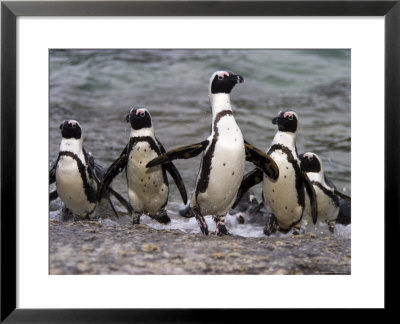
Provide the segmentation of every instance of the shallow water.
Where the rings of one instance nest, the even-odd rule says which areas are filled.
[[[217,70],[230,70],[243,76],[245,81],[233,89],[231,99],[236,120],[248,142],[266,151],[270,145],[277,128],[270,121],[281,110],[295,110],[298,114],[300,123],[297,141],[298,153],[313,151],[321,157],[326,174],[336,185],[340,191],[351,194],[350,178],[351,174],[350,155],[351,146],[350,93],[350,50],[50,50],[50,147],[49,160],[54,161],[57,156],[61,139],[59,125],[65,119],[76,119],[82,124],[85,149],[92,151],[97,163],[107,167],[117,158],[129,140],[130,125],[125,122],[125,116],[132,107],[147,107],[151,112],[156,134],[167,150],[179,146],[201,141],[208,137],[210,131],[211,117],[207,93],[210,75]],[[198,232],[197,222],[178,217],[181,200],[177,189],[172,180],[168,210],[173,222],[168,227]],[[194,187],[201,157],[175,161],[190,194]],[[226,221],[232,233],[244,236],[262,235],[262,220],[238,226],[235,216],[229,216]],[[113,187],[127,197],[125,178],[121,174],[113,181]],[[54,202],[51,206],[51,217],[57,217],[61,204]],[[141,221],[155,227],[160,225],[144,216]],[[259,200],[261,189],[259,185],[254,191]],[[214,223],[206,218],[211,230]],[[252,169],[251,165],[247,164],[247,170]],[[122,212],[122,207],[116,207]]]

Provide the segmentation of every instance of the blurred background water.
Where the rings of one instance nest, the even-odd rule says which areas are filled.
[[[298,153],[313,151],[321,157],[326,174],[336,185],[339,190],[351,195],[351,159],[351,81],[350,50],[194,50],[133,50],[97,49],[75,50],[50,50],[50,86],[49,161],[56,161],[61,139],[59,125],[65,119],[77,119],[83,128],[84,147],[92,152],[97,162],[106,168],[119,156],[129,139],[130,125],[125,121],[125,117],[132,107],[147,107],[151,112],[156,135],[167,150],[183,145],[199,142],[209,137],[211,122],[211,112],[208,97],[208,81],[213,72],[220,70],[229,70],[244,77],[244,82],[233,89],[231,99],[236,120],[246,140],[264,151],[268,150],[277,128],[270,120],[281,110],[295,110],[300,118],[297,142]],[[178,191],[171,178],[170,194],[168,210],[173,222],[167,226],[160,225],[146,217],[142,217],[143,222],[158,228],[178,228],[188,231],[199,232],[196,222],[178,217],[178,211],[182,204]],[[200,162],[200,156],[189,160],[179,160],[175,162],[185,182],[189,195],[193,191]],[[233,218],[226,221],[233,233],[245,236],[262,235],[262,219],[239,226]],[[119,175],[111,185],[127,198],[125,175]],[[58,200],[50,205],[51,217],[58,217],[62,203]],[[255,196],[261,201],[261,185],[254,188]],[[252,164],[247,164],[247,171],[252,170]],[[129,222],[129,217],[119,220]],[[210,218],[208,224],[213,225]]]

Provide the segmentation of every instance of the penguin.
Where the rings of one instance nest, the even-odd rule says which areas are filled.
[[[195,217],[203,234],[208,235],[208,226],[204,218],[205,215],[212,215],[216,225],[216,234],[220,236],[229,234],[225,224],[224,219],[235,200],[237,192],[243,177],[245,164],[245,159],[252,161],[272,177],[276,177],[279,171],[272,159],[263,152],[244,141],[241,131],[234,118],[230,98],[230,93],[235,85],[243,82],[243,77],[227,71],[216,71],[210,78],[208,90],[212,113],[211,134],[207,139],[199,143],[177,148],[161,155],[146,165],[150,168],[163,163],[168,163],[175,159],[188,159],[203,153],[194,191],[186,213],[187,217]]]
[[[263,206],[263,202],[259,202],[253,192],[249,189],[240,200],[238,204],[231,208],[228,215],[232,215],[236,216],[237,224],[243,224],[246,222],[253,222],[259,216],[261,207]]]
[[[90,216],[94,216],[98,201],[96,197],[97,188],[105,170],[99,165],[95,163],[93,155],[85,150],[83,145],[82,130],[81,126],[77,120],[64,120],[60,126],[62,138],[60,149],[56,162],[50,170],[49,175],[50,184],[56,182],[56,190],[50,193],[50,201],[58,197],[64,202],[63,215],[74,215],[83,218],[90,219]],[[117,192],[110,188],[105,195],[116,217],[119,217],[110,199],[110,194],[113,194],[126,208],[128,205],[127,201]]]
[[[340,209],[340,199],[343,199],[349,202],[352,201],[350,197],[338,191],[334,186],[332,182],[329,183],[326,179],[321,160],[318,155],[312,152],[308,152],[300,155],[300,159],[303,169],[307,174],[315,190],[318,208],[318,220],[326,222],[328,224],[330,232],[333,234]],[[309,216],[310,212],[310,204],[308,196],[306,199],[306,215]]]
[[[348,225],[351,224],[351,201],[341,198],[339,200],[339,214],[336,220],[336,223],[344,225]]]
[[[259,169],[254,169],[244,176],[242,183],[238,191],[237,199],[234,205],[236,204],[247,190],[258,183],[263,183],[263,203],[272,209],[272,215],[269,220],[264,229],[265,235],[270,235],[278,229],[283,232],[287,232],[293,227],[293,234],[299,234],[303,213],[305,209],[305,190],[310,196],[311,216],[314,223],[316,222],[317,214],[317,203],[314,189],[306,173],[302,168],[300,159],[298,158],[296,144],[296,138],[298,126],[298,115],[293,111],[280,111],[277,117],[273,118],[272,123],[278,126],[278,130],[267,153],[275,162],[279,169],[279,175],[275,180],[267,176]]]
[[[187,195],[185,186],[179,172],[173,163],[168,163],[148,169],[145,165],[150,161],[166,151],[160,141],[156,138],[150,112],[145,108],[132,108],[126,117],[126,121],[130,123],[131,129],[129,142],[124,149],[118,159],[113,162],[106,172],[97,194],[99,200],[103,196],[105,191],[116,176],[125,169],[128,191],[128,196],[132,211],[133,218],[132,219],[133,224],[139,224],[141,215],[146,214],[152,218],[163,224],[169,223],[170,219],[165,209],[168,201],[169,189],[168,179],[166,172],[168,171],[173,178],[180,192],[184,204],[187,204]]]
[[[340,194],[343,196],[339,196],[339,213],[336,219],[336,223],[344,225],[348,225],[351,224],[351,199],[350,197],[343,194]],[[337,189],[334,183],[324,174],[324,179],[327,185],[332,188],[336,190]]]

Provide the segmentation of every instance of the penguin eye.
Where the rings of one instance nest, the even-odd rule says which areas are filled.
[[[308,160],[311,161],[313,160],[313,156],[308,156]]]
[[[289,115],[288,118],[289,120],[293,120],[293,115]]]
[[[218,78],[219,80],[223,80],[224,76],[219,75]]]
[[[145,115],[145,113],[144,112],[140,112],[140,117],[144,117]]]

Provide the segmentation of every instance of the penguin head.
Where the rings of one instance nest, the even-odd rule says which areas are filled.
[[[126,122],[130,122],[132,129],[137,130],[145,128],[151,128],[152,126],[151,116],[149,112],[146,108],[132,108],[130,112],[126,117]]]
[[[74,138],[75,139],[81,139],[82,135],[82,132],[80,124],[75,120],[65,120],[61,123],[60,127],[61,133],[63,138],[68,139]]]
[[[272,119],[272,123],[278,125],[278,127],[279,131],[286,132],[296,133],[298,124],[298,119],[297,114],[293,111],[289,111],[285,112],[281,110],[278,114],[278,116]]]
[[[233,88],[237,83],[241,83],[245,81],[244,80],[242,76],[234,74],[234,73],[226,71],[217,71],[211,76],[210,80],[209,89],[209,93],[212,94],[222,93],[229,94]]]
[[[304,171],[308,173],[310,172],[317,173],[321,172],[322,168],[322,165],[320,159],[316,154],[311,152],[306,152],[308,153],[301,154],[299,158],[300,158],[301,164]]]

